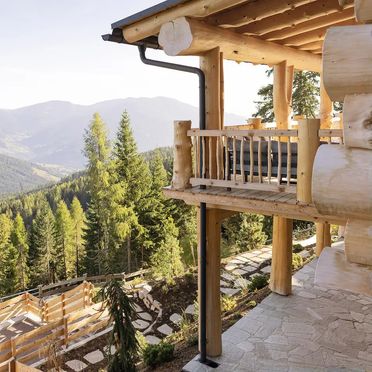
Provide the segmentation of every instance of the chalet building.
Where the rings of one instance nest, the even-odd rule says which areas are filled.
[[[372,0],[168,0],[112,24],[112,33],[103,36],[104,40],[137,46],[141,60],[145,64],[196,75],[199,79],[200,120],[192,129],[190,121],[174,121],[174,171],[172,185],[164,190],[166,196],[198,206],[199,242],[199,332],[200,362],[215,366],[211,358],[221,361],[233,349],[224,347],[221,334],[220,285],[220,233],[222,220],[237,212],[250,212],[273,216],[273,246],[270,288],[282,302],[292,300],[292,232],[294,219],[316,222],[317,233],[316,253],[318,257],[315,276],[325,287],[350,291],[360,295],[372,295],[372,275],[368,268],[372,263],[372,35]],[[224,80],[223,63],[224,59],[272,66],[274,70],[273,96],[276,128],[268,128],[257,118],[244,125],[231,127],[224,125]],[[320,73],[321,85],[319,118],[300,118],[294,123],[291,117],[291,101],[294,70],[305,70]],[[169,56],[200,56],[200,68],[148,59],[145,52],[149,48],[161,49]],[[330,224],[346,226],[344,243],[338,248],[331,248]],[[372,361],[372,337],[365,345],[350,341],[356,349],[355,360]],[[343,114],[338,128],[332,121],[332,108],[335,101],[343,103]],[[231,359],[224,368],[234,370]],[[191,370],[200,370],[196,362]],[[345,349],[350,346],[345,339]]]

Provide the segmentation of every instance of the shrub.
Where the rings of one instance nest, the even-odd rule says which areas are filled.
[[[191,321],[187,315],[188,314],[184,313],[181,320],[180,325],[180,334],[182,339],[190,346],[196,345],[198,341],[198,339],[196,323]]]
[[[250,284],[249,285],[249,290],[253,292],[254,291],[263,288],[268,285],[268,280],[266,276],[264,275],[258,275],[254,276]]]
[[[224,296],[222,296],[221,299],[221,311],[224,312],[230,311],[234,309],[237,305],[237,302],[235,298]]]
[[[295,271],[303,266],[303,257],[296,253],[293,253],[292,258],[292,267]]]
[[[144,363],[148,366],[153,368],[165,362],[171,361],[174,357],[174,345],[166,342],[162,342],[157,345],[148,345],[145,349],[143,353]]]
[[[293,252],[298,253],[302,251],[303,250],[303,246],[300,244],[294,244],[293,247]]]

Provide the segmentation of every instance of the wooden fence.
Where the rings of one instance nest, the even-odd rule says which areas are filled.
[[[24,313],[28,312],[33,314],[42,319],[42,309],[40,305],[40,300],[36,297],[28,293],[25,293],[21,295],[9,300],[0,303],[0,323]]]

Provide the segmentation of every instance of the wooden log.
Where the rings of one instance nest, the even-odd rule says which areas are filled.
[[[200,67],[203,71],[205,75],[205,85],[206,107],[206,129],[218,130],[222,130],[221,99],[221,55],[220,50],[218,47],[204,54],[200,59]],[[211,148],[213,156],[206,171],[210,176],[210,178],[217,179],[217,170],[216,147],[220,142],[212,140]],[[222,172],[221,172],[218,176],[222,179]],[[209,160],[207,156],[208,164],[209,164]]]
[[[249,36],[239,34],[229,30],[209,25],[201,21],[195,19],[182,17],[162,25],[159,34],[159,43],[163,48],[166,54],[173,56],[180,55],[200,55],[217,47],[223,52],[225,59],[248,62],[259,64],[276,65],[287,59],[289,65],[293,65],[296,69],[320,72],[321,64],[321,57],[307,52],[297,50],[271,42]]]
[[[287,295],[291,294],[292,259],[292,242],[293,220],[278,216],[274,216],[273,223],[273,239],[272,260],[272,264],[270,282],[270,288],[272,291],[281,295]]]
[[[264,125],[262,123],[262,118],[258,117],[253,117],[255,118],[249,118],[248,123],[251,124],[254,130],[258,130],[263,129]]]
[[[222,330],[221,307],[220,302],[220,267],[221,261],[220,252],[221,230],[221,224],[220,211],[217,209],[207,209],[207,227],[206,231],[207,237],[207,266],[206,277],[207,281],[206,286],[206,309],[207,313],[206,326],[207,348],[207,355],[211,357],[219,356],[222,351],[222,340],[221,336]],[[200,266],[199,268],[199,289],[200,287]],[[198,221],[200,217],[198,211]],[[200,295],[200,290],[198,292]]]
[[[372,58],[372,44],[371,39],[372,29],[372,25],[363,25],[359,26],[349,26],[330,28],[327,33],[324,43],[323,52],[323,63],[324,85],[332,101],[343,101],[346,95],[357,94],[372,93],[372,70],[371,66]]]
[[[320,89],[320,114],[319,112],[320,120],[320,128],[323,129],[331,129],[332,117],[333,105],[331,100],[327,93],[327,92],[324,86],[323,80],[323,76],[321,74]]]
[[[344,132],[344,140],[345,146],[361,148],[372,150],[372,94],[363,94],[361,95],[346,95],[343,108]]]
[[[315,253],[318,258],[325,247],[330,247],[332,242],[331,239],[330,228],[331,228],[330,224],[326,223],[316,223],[316,244]]]
[[[123,35],[126,41],[132,43],[143,39],[152,35],[158,34],[160,28],[164,23],[169,22],[177,18],[185,16],[200,17],[206,17],[214,13],[217,13],[227,8],[231,7],[231,0],[196,0],[192,1],[188,1],[176,7],[172,7],[154,16],[145,18],[128,26],[123,28]],[[234,5],[245,2],[247,0],[235,0]],[[304,2],[308,0],[300,0]]]
[[[173,170],[172,187],[176,189],[183,190],[191,187],[190,180],[192,176],[192,160],[191,147],[192,149],[191,137],[187,137],[187,131],[191,129],[191,121],[174,121],[174,163]]]
[[[318,133],[320,126],[320,119],[306,119],[304,120],[299,120],[298,131],[298,150],[297,173],[297,200],[308,204],[312,202],[312,190],[313,168],[314,159],[320,143]]]
[[[372,152],[369,150],[350,148],[340,145],[322,145],[318,150],[315,158],[313,170],[312,195],[313,201],[320,214],[342,217],[346,219],[370,219],[372,214],[372,176]]]
[[[274,73],[273,96],[273,101],[275,117],[276,125],[278,129],[288,129],[291,106],[293,79],[294,70],[293,66],[288,65],[287,61],[285,60],[274,66]]]
[[[354,8],[355,10],[355,16],[358,22],[371,22],[372,20],[372,4],[370,0],[355,0]]]
[[[345,231],[345,253],[348,261],[351,262],[366,265],[372,265],[372,220],[348,220]]]

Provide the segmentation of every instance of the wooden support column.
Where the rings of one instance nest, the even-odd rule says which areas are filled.
[[[207,261],[207,269],[206,276],[207,280],[206,291],[206,311],[207,315],[206,320],[207,351],[207,355],[211,357],[219,356],[222,351],[222,340],[221,336],[222,330],[221,309],[220,298],[220,272],[221,256],[220,252],[221,230],[221,222],[226,216],[226,212],[216,209],[207,209],[207,225],[206,229],[207,239],[207,251],[206,255]],[[198,296],[200,296],[200,266],[199,269],[199,281],[198,283],[199,287]],[[200,213],[198,210],[198,225],[199,227]]]
[[[222,113],[221,105],[223,102],[223,92],[220,91],[223,87],[222,79],[221,56],[220,48],[215,48],[204,54],[200,59],[200,67],[203,71],[205,75],[206,86],[205,90],[206,98],[206,129],[211,129],[222,130]],[[205,147],[207,149],[211,149],[212,158],[209,162],[208,155],[208,151],[206,154],[206,173],[216,180],[217,176],[216,145],[218,139],[210,137],[208,138],[212,142],[210,147],[207,143]],[[222,147],[219,152],[219,154],[222,154]],[[220,177],[222,178],[222,166]],[[211,164],[211,169],[208,168]]]
[[[321,129],[330,129],[331,127],[332,119],[332,115],[333,105],[331,100],[325,89],[323,82],[323,76],[321,76],[320,89],[320,126]]]
[[[274,66],[274,73],[273,96],[273,101],[275,117],[276,125],[277,129],[288,129],[289,125],[289,118],[291,111],[291,103],[293,80],[294,70],[293,66],[288,66],[286,61],[284,61]]]
[[[293,220],[278,216],[274,216],[273,221],[273,237],[272,268],[270,280],[270,288],[272,291],[282,295],[289,295],[291,292],[292,268],[292,242]],[[294,66],[288,66],[287,61],[284,61],[274,66],[274,75],[273,96],[274,110],[276,125],[278,129],[288,129],[289,125],[289,120],[291,109],[291,103],[293,80],[294,70]]]
[[[292,264],[292,241],[293,221],[294,220],[279,216],[274,216],[273,223],[273,241],[272,264],[270,283],[270,288],[272,291],[281,295],[287,295],[291,294]]]
[[[331,240],[331,236],[330,231],[331,227],[330,224],[326,223],[316,223],[316,248],[315,253],[318,258],[325,247],[330,247],[332,242]]]

